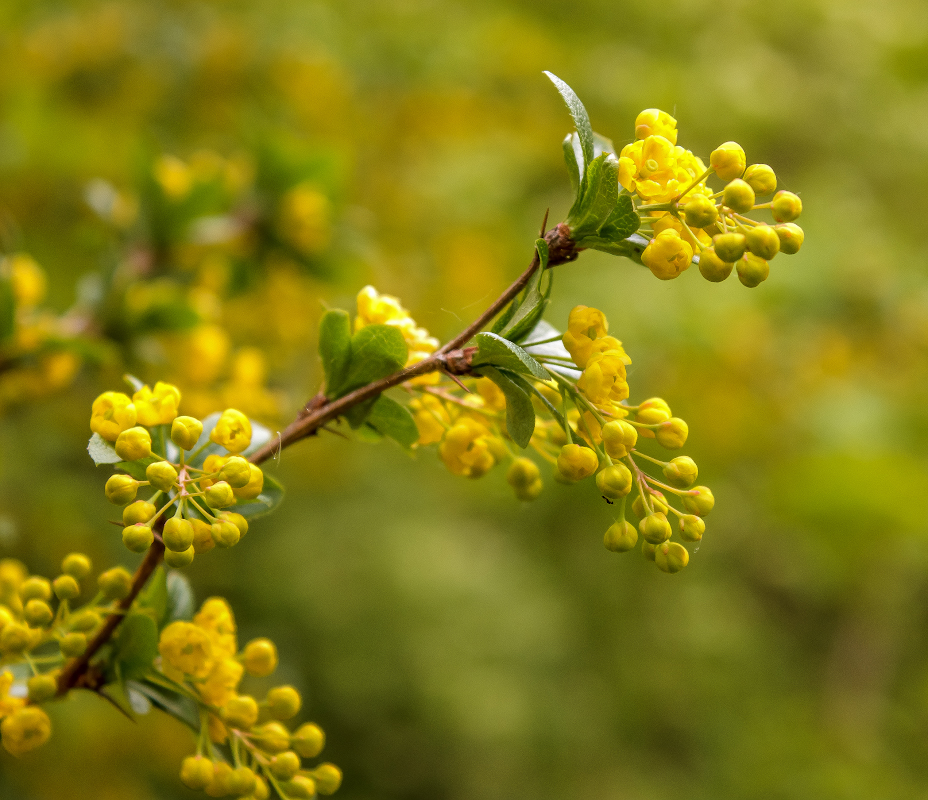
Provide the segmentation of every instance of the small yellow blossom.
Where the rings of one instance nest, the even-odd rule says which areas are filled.
[[[128,396],[122,393],[114,392],[105,392],[96,398],[92,406],[92,414],[90,424],[91,430],[95,432],[108,441],[115,442],[120,433],[136,425],[137,416],[135,407]]]
[[[183,621],[174,621],[162,630],[159,642],[159,651],[162,657],[162,667],[167,675],[172,676],[172,672],[196,678],[204,678],[211,673],[213,665],[213,652],[211,638],[208,632],[195,624]]]
[[[138,424],[148,427],[171,423],[177,415],[178,408],[181,396],[179,389],[171,384],[158,381],[152,391],[147,385],[135,393],[132,399],[136,409]]]
[[[213,654],[217,657],[233,657],[237,651],[236,626],[232,611],[228,604],[223,598],[214,597],[206,600],[201,607],[200,611],[194,616],[193,623],[208,633],[211,641]]]
[[[439,448],[439,455],[447,467],[453,474],[475,478],[482,476],[495,465],[496,460],[491,450],[491,440],[493,436],[487,427],[468,417],[462,417],[447,431]]]
[[[46,743],[51,735],[51,722],[44,710],[34,705],[19,708],[0,722],[0,740],[3,746],[8,752],[17,757]]]
[[[231,408],[224,411],[210,435],[211,441],[223,447],[231,453],[239,453],[245,450],[251,443],[252,431],[248,418],[240,411]]]
[[[677,232],[671,228],[661,231],[647,246],[641,257],[643,262],[655,276],[663,280],[668,280],[676,277],[688,268],[692,262],[693,250],[692,246],[683,240]]]
[[[667,113],[658,109],[646,109],[638,114],[635,123],[635,139],[644,139],[652,135],[662,136],[673,144],[677,143],[677,120]]]

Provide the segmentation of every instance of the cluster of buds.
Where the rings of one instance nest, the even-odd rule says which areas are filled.
[[[36,575],[30,575],[23,564],[11,558],[0,561],[0,703],[0,740],[7,751],[17,756],[42,745],[51,737],[51,722],[41,705],[58,695],[58,675],[65,661],[82,655],[114,603],[129,595],[133,578],[125,569],[118,567],[103,572],[97,577],[98,593],[93,600],[79,606],[77,602],[82,592],[81,583],[91,575],[92,567],[90,559],[82,553],[72,553],[63,559],[60,574],[52,580]],[[14,671],[5,668],[10,667],[19,675],[28,674],[29,678],[14,679]]]
[[[695,155],[677,144],[676,120],[664,111],[649,108],[636,117],[635,141],[623,147],[619,161],[619,179],[623,189],[637,199],[637,211],[643,212],[641,233],[649,239],[640,259],[657,277],[665,280],[675,278],[690,266],[696,253],[701,274],[709,281],[724,281],[735,268],[743,285],[754,288],[769,277],[769,261],[779,253],[796,254],[805,239],[802,229],[794,222],[803,210],[800,198],[790,191],[777,191],[777,176],[767,164],[747,164],[744,148],[734,142],[724,143],[710,154],[708,167]],[[774,224],[749,218],[749,212],[769,209]],[[706,182],[713,173],[726,184],[716,192]],[[769,202],[758,202],[757,198],[773,195]]]
[[[208,598],[191,622],[175,621],[162,630],[159,642],[161,679],[165,686],[194,700],[201,711],[201,730],[196,754],[182,760],[180,780],[191,789],[204,791],[211,797],[237,797],[263,800],[269,796],[271,787],[283,798],[309,798],[318,794],[331,795],[341,784],[341,772],[334,764],[324,763],[311,768],[304,767],[303,759],[316,759],[326,743],[322,728],[308,722],[291,731],[284,723],[295,718],[302,708],[302,699],[296,688],[286,685],[272,687],[261,701],[237,690],[245,672],[262,678],[271,674],[277,666],[277,653],[273,642],[265,638],[252,640],[239,652],[233,613],[223,598]],[[221,756],[214,745],[224,745],[231,757],[227,760]]]
[[[133,553],[147,550],[158,535],[165,545],[165,561],[172,568],[190,565],[196,555],[218,547],[232,547],[249,531],[246,517],[231,510],[237,502],[251,502],[261,494],[265,480],[261,469],[239,455],[251,445],[252,429],[249,419],[235,408],[224,411],[206,438],[201,420],[177,414],[181,394],[174,385],[158,382],[153,390],[143,385],[132,397],[118,392],[105,392],[93,402],[90,429],[113,445],[127,472],[113,474],[106,482],[105,493],[110,502],[124,507],[122,541]],[[167,429],[178,456],[174,459],[153,447],[153,433],[163,443]],[[212,443],[226,452],[207,454],[199,467],[194,465]],[[141,487],[150,487],[154,492],[146,499],[137,499]]]

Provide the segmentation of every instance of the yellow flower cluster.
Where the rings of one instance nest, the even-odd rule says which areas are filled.
[[[800,198],[790,191],[776,191],[777,177],[767,164],[748,165],[744,151],[737,143],[727,141],[710,154],[708,169],[702,160],[677,144],[676,120],[665,112],[649,108],[638,115],[635,125],[636,140],[623,148],[619,160],[619,181],[624,191],[636,197],[643,224],[641,232],[650,239],[640,259],[659,279],[670,280],[688,269],[697,253],[701,275],[713,282],[724,280],[735,268],[743,285],[755,287],[769,276],[769,261],[779,253],[796,254],[804,241],[803,230],[793,222],[803,210]],[[773,225],[747,217],[748,212],[769,208],[773,218]],[[714,172],[726,185],[716,193],[705,183]],[[758,204],[757,197],[773,194],[772,201]]]
[[[159,638],[160,670],[176,689],[195,700],[203,710],[201,734],[197,753],[184,759],[180,772],[181,781],[191,789],[203,790],[211,797],[233,796],[261,800],[270,796],[270,785],[283,797],[300,798],[333,793],[341,783],[341,771],[327,762],[308,770],[301,760],[317,758],[326,743],[322,729],[308,722],[292,731],[282,723],[292,719],[301,711],[302,699],[295,687],[284,685],[271,688],[262,702],[238,689],[245,672],[263,678],[277,669],[277,650],[269,639],[254,639],[239,652],[233,612],[223,598],[209,598],[190,622],[176,621],[164,628]],[[221,759],[212,744],[228,744],[234,763]]]
[[[118,457],[135,465],[138,474],[144,469],[144,481],[125,473],[116,473],[107,480],[104,493],[112,503],[123,506],[123,543],[134,552],[144,551],[153,544],[158,527],[166,549],[165,560],[171,567],[188,566],[197,555],[218,547],[232,547],[249,531],[246,518],[228,509],[237,503],[255,500],[264,490],[264,475],[262,470],[239,455],[251,445],[252,427],[248,417],[236,409],[228,409],[220,416],[205,442],[198,447],[203,431],[203,422],[191,416],[177,416],[182,394],[174,385],[158,382],[153,389],[143,385],[132,397],[118,392],[105,392],[93,402],[90,428],[113,445]],[[178,461],[168,460],[167,453],[154,452],[152,432],[157,429],[163,436],[169,424],[169,437],[179,451]],[[224,448],[228,454],[211,453],[200,467],[194,466],[195,458],[210,443]],[[156,491],[147,499],[135,499],[141,486],[149,486]],[[166,512],[176,504],[175,514],[167,519]]]
[[[36,575],[29,575],[24,564],[12,559],[0,560],[0,744],[16,757],[45,743],[51,736],[51,723],[47,713],[38,705],[53,699],[58,691],[58,674],[66,660],[84,654],[90,639],[98,629],[110,604],[128,595],[132,578],[123,568],[114,568],[97,576],[99,592],[95,599],[79,607],[77,602],[82,592],[81,583],[91,574],[92,566],[88,556],[73,552],[62,561],[61,574],[52,580]],[[2,669],[8,665],[19,665],[31,670],[32,676],[24,681],[14,681],[13,671]],[[33,653],[41,647],[41,659]]]
[[[427,330],[418,326],[396,297],[379,294],[374,287],[367,285],[357,295],[357,313],[354,324],[356,331],[369,324],[385,324],[397,327],[401,331],[409,349],[409,354],[406,366],[410,366],[424,359],[438,348],[439,344],[438,340],[430,336]]]

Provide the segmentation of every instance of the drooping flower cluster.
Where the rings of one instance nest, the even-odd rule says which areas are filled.
[[[201,730],[196,754],[183,759],[180,774],[182,782],[192,789],[205,791],[210,797],[235,796],[262,800],[270,795],[269,784],[283,798],[307,798],[336,791],[341,782],[341,771],[333,764],[325,763],[305,769],[302,759],[315,759],[324,747],[325,735],[315,723],[306,723],[291,731],[283,724],[301,712],[302,699],[295,687],[284,685],[271,688],[262,702],[249,694],[239,692],[239,685],[245,672],[258,677],[269,676],[277,667],[277,653],[273,642],[265,638],[252,640],[239,652],[234,615],[223,598],[209,598],[190,622],[176,621],[164,628],[159,638],[160,668],[169,687],[194,700],[201,709]],[[224,759],[213,745],[226,745],[232,759]]]
[[[188,566],[196,555],[218,547],[232,547],[249,531],[246,517],[230,509],[240,503],[249,503],[261,495],[264,485],[263,471],[240,455],[252,443],[252,422],[237,409],[226,409],[207,433],[200,419],[178,415],[180,392],[174,385],[158,382],[153,389],[143,385],[131,396],[117,392],[105,392],[93,402],[90,428],[113,447],[125,472],[117,472],[106,481],[105,492],[109,501],[124,507],[122,539],[127,548],[137,553],[149,549],[157,535],[165,544],[165,562],[174,567]],[[139,488],[148,486],[155,492],[146,499],[137,499]],[[171,457],[167,445],[166,432],[177,454]]]
[[[635,126],[636,140],[623,148],[619,160],[619,180],[624,191],[635,197],[643,225],[639,232],[650,239],[640,259],[658,277],[665,280],[675,278],[688,268],[697,254],[700,272],[708,281],[723,281],[735,268],[742,283],[751,288],[767,279],[770,261],[779,253],[796,254],[805,239],[802,229],[794,223],[802,211],[801,199],[791,191],[776,191],[778,181],[773,170],[766,164],[747,165],[744,150],[735,142],[726,142],[710,154],[709,166],[677,143],[676,120],[665,112],[651,108],[639,113]],[[746,216],[752,211],[770,209],[773,225]],[[706,183],[713,173],[725,183],[724,189],[715,192]],[[774,195],[769,202],[757,203],[757,197]]]

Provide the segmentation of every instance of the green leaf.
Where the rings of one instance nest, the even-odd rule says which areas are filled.
[[[116,464],[122,462],[122,457],[117,453],[112,445],[97,433],[94,433],[90,438],[87,449],[91,457],[98,466],[102,464]]]
[[[366,422],[379,433],[393,439],[405,448],[410,448],[419,438],[418,428],[409,410],[403,405],[384,395],[380,395],[367,417]]]
[[[11,336],[15,328],[15,299],[10,281],[6,280],[0,279],[0,341],[4,340]]]
[[[583,169],[582,156],[582,152],[578,154],[575,142],[579,142],[574,132],[566,136],[562,143],[564,157],[576,203],[580,201],[582,167]]]
[[[565,426],[564,420],[560,412],[540,391],[536,386],[519,375],[512,374],[508,376],[526,392],[530,392],[536,396],[563,429]]]
[[[503,337],[515,342],[519,342],[532,331],[542,316],[547,306],[553,283],[553,273],[547,270],[548,258],[547,242],[539,238],[536,242],[540,261],[540,268],[533,276],[522,299],[521,303],[509,325],[500,333]],[[546,291],[542,294],[540,290],[541,281],[546,273],[548,277],[548,283]]]
[[[346,394],[350,391],[397,372],[405,366],[408,356],[408,348],[400,330],[394,326],[382,324],[373,324],[362,328],[351,338],[351,357],[347,377],[339,396]]]
[[[120,674],[123,679],[140,678],[151,670],[153,661],[158,654],[158,631],[155,621],[145,613],[134,613],[127,616],[118,629],[114,645],[114,660],[119,666]]]
[[[166,601],[165,624],[179,620],[188,621],[193,618],[195,603],[193,591],[189,581],[183,573],[177,570],[167,572],[165,581]]]
[[[164,624],[167,612],[169,595],[164,567],[159,565],[140,594],[137,601],[139,607],[151,610],[155,621],[159,627]]]
[[[527,447],[534,431],[535,423],[535,410],[528,395],[523,388],[514,382],[512,374],[507,374],[490,366],[480,367],[480,373],[494,382],[504,394],[506,399],[506,424],[508,433],[511,439],[523,449]]]
[[[146,467],[150,464],[160,460],[154,456],[148,456],[146,458],[131,462],[120,461],[115,467],[129,474],[137,480],[142,481],[147,480],[146,473]]]
[[[572,230],[572,235],[577,241],[587,235],[595,235],[614,211],[618,198],[618,160],[612,153],[604,153],[590,163],[587,172],[583,200],[575,216],[568,218],[567,222]]]
[[[544,72],[554,84],[564,100],[573,119],[578,133],[583,155],[584,164],[588,165],[594,158],[594,138],[588,115],[584,106],[570,86],[549,71]]]
[[[541,342],[562,334],[545,320],[540,320],[532,331],[521,344],[531,356],[552,356],[559,359],[567,359],[562,367],[560,363],[550,363],[546,364],[547,369],[575,379],[580,377],[580,370],[570,362],[570,355],[560,340],[552,341],[537,345],[532,344],[532,342]]]
[[[265,472],[263,489],[260,495],[252,500],[240,501],[228,509],[245,517],[250,521],[268,514],[272,511],[282,502],[284,495],[284,490],[278,481]]]
[[[601,229],[599,235],[604,238],[614,241],[623,240],[635,233],[640,225],[640,218],[635,209],[630,195],[620,195],[611,214],[606,220]]]
[[[610,153],[617,154],[612,140],[593,131],[594,149],[594,156],[597,157],[604,153]]]
[[[196,704],[192,699],[166,689],[157,684],[142,680],[136,681],[130,680],[126,682],[126,692],[137,692],[149,700],[156,707],[174,717],[188,726],[197,734],[200,730],[200,721],[199,712]]]
[[[347,312],[339,309],[326,311],[320,322],[319,351],[324,370],[326,393],[334,398],[346,376],[351,357],[351,344],[350,319]]]
[[[495,333],[499,333],[503,331],[512,318],[520,303],[518,298],[512,301],[507,307],[505,311],[497,318],[490,330]]]
[[[542,366],[523,349],[513,342],[498,335],[490,332],[483,332],[476,335],[478,349],[472,362],[474,368],[484,365],[496,366],[508,369],[514,372],[533,375],[542,379],[548,379],[548,375]]]
[[[356,404],[347,410],[344,415],[349,424],[352,429],[357,430],[361,428],[380,396],[376,395]]]

